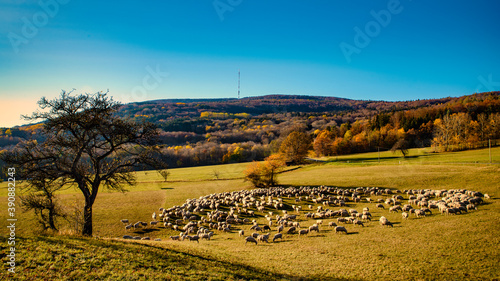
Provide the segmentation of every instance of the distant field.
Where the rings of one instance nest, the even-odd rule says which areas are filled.
[[[51,278],[74,267],[80,268],[81,274],[104,278],[123,278],[130,275],[133,281],[149,275],[155,280],[167,275],[174,279],[215,280],[261,279],[266,280],[294,279],[339,280],[488,280],[500,278],[500,249],[500,165],[461,164],[467,162],[487,162],[488,149],[440,154],[411,151],[410,156],[418,156],[401,162],[390,152],[381,153],[381,164],[377,163],[378,153],[372,153],[338,157],[344,161],[375,161],[378,165],[331,162],[309,165],[281,174],[279,178],[280,184],[297,186],[308,185],[313,186],[324,185],[350,188],[374,186],[395,189],[449,189],[462,188],[488,193],[494,197],[474,211],[464,215],[448,216],[434,214],[428,217],[403,221],[400,214],[376,209],[373,203],[351,203],[346,208],[361,209],[368,206],[372,211],[375,221],[367,223],[365,228],[346,225],[350,235],[338,235],[324,225],[321,232],[302,237],[287,235],[282,243],[245,245],[243,239],[238,237],[237,230],[241,228],[250,233],[250,225],[236,226],[232,233],[217,232],[212,240],[198,243],[169,241],[140,243],[123,243],[108,239],[128,234],[119,220],[125,218],[131,221],[151,221],[151,214],[159,208],[182,204],[187,198],[196,198],[210,193],[232,191],[250,188],[240,177],[247,163],[180,169],[173,169],[167,183],[154,171],[138,173],[138,185],[126,193],[106,192],[99,194],[94,207],[95,234],[106,239],[98,240],[79,238],[44,238],[32,237],[36,232],[36,226],[31,219],[32,215],[18,212],[19,226],[18,235],[27,237],[18,243],[38,250],[39,256],[29,256],[29,252],[21,251],[19,255],[21,276],[32,278],[34,274]],[[161,227],[132,234],[165,239],[177,233]],[[79,192],[69,189],[60,194],[63,203],[73,205],[80,197]],[[381,215],[396,223],[394,228],[384,228],[376,222]],[[200,265],[191,270],[179,263],[177,267],[172,267],[170,258]],[[5,230],[6,212],[0,212],[0,227]],[[494,148],[494,161],[499,162],[500,148]],[[314,222],[301,217],[301,225],[308,226]],[[263,213],[257,212],[258,223],[265,223]],[[291,199],[284,198],[285,205],[297,204]],[[310,201],[300,203],[306,213]],[[88,247],[97,254],[93,255],[83,250]],[[219,180],[215,180],[214,170],[219,171]],[[148,262],[139,261],[134,255],[139,255]],[[5,186],[3,182],[1,195],[5,197]],[[107,267],[102,260],[113,260]],[[53,270],[49,268],[55,261],[59,261]],[[133,269],[121,266],[130,262]],[[266,208],[265,213],[276,210]],[[228,269],[220,271],[217,267]]]
[[[381,151],[380,154],[376,152],[337,156],[339,157],[329,157],[317,158],[320,160],[331,162],[340,162],[344,163],[348,161],[351,163],[382,164],[438,164],[451,164],[455,163],[459,164],[466,163],[475,163],[480,164],[489,163],[489,149],[483,149],[454,152],[448,152],[434,153],[434,148],[416,148],[414,149],[410,149],[407,158],[403,158],[401,152]],[[500,164],[500,147],[493,147],[491,150],[492,162],[495,163]]]

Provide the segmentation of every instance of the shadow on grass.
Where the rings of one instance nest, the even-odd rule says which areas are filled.
[[[271,242],[269,243],[276,244],[285,243],[289,243],[293,241],[294,240],[283,240],[279,239],[281,240],[276,240],[275,242]]]
[[[148,229],[143,229],[139,231],[135,231],[132,233],[139,234],[146,234],[156,232],[160,230],[161,229],[154,228],[150,228]]]
[[[175,188],[167,187],[162,187],[159,189],[166,190],[170,190]]]
[[[210,279],[214,277],[218,280],[225,275],[233,280],[354,280],[356,279],[336,278],[325,278],[325,276],[298,276],[290,274],[281,274],[236,262],[230,262],[207,255],[195,254],[158,246],[151,242],[142,243],[137,241],[104,240],[98,239],[78,237],[38,237],[26,238],[19,237],[20,240],[34,240],[30,243],[38,244],[41,242],[51,245],[52,248],[57,248],[64,247],[81,250],[82,252],[89,251],[89,247],[96,247],[106,251],[118,251],[135,252],[140,251],[141,255],[141,259],[148,260],[161,261],[161,264],[156,264],[163,270],[168,270],[170,275],[179,277],[183,275],[185,271],[194,271],[200,275],[198,280]],[[272,246],[273,243],[259,243],[258,247],[265,246]],[[209,268],[218,269],[213,271],[206,269]],[[283,241],[279,243],[287,243],[292,241]],[[163,246],[168,246],[168,244],[159,244]]]
[[[367,157],[363,158],[353,157],[348,157],[350,158],[332,159],[331,159],[323,161],[325,163],[344,163],[349,161],[351,163],[360,163],[365,161],[368,162],[378,162],[378,158],[371,158]],[[401,160],[401,161],[414,159],[421,158],[427,158],[431,156],[429,155],[411,155],[404,157],[396,155],[392,156],[388,156],[380,157],[380,162],[382,162],[390,160]]]

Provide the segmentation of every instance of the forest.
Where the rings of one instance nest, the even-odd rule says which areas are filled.
[[[383,150],[401,151],[404,156],[409,148],[433,146],[436,151],[451,151],[471,149],[487,146],[490,139],[493,146],[500,143],[500,92],[484,92],[460,97],[396,102],[356,100],[330,97],[275,95],[237,99],[189,99],[159,100],[121,105],[118,112],[119,116],[137,121],[148,121],[153,123],[161,130],[157,143],[165,162],[171,168],[261,160],[278,151],[283,141],[294,131],[307,134],[310,156],[327,156]],[[0,128],[0,150],[10,150],[23,139],[43,139],[40,133],[41,123],[10,128]]]

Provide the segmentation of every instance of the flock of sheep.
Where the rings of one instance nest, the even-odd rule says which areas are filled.
[[[141,221],[132,224],[126,219],[121,220],[127,231],[157,226],[162,223],[164,228],[179,231],[178,235],[169,236],[171,240],[181,240],[198,241],[204,239],[209,240],[218,232],[232,233],[237,230],[239,236],[244,238],[245,243],[270,242],[272,227],[278,232],[272,236],[272,242],[280,241],[287,235],[305,236],[314,231],[319,233],[325,219],[333,219],[325,225],[334,229],[335,233],[348,233],[346,224],[363,227],[373,219],[369,206],[359,211],[348,207],[360,202],[371,203],[377,209],[401,213],[402,219],[408,219],[412,214],[417,218],[439,212],[443,215],[454,215],[476,210],[478,205],[490,197],[486,194],[463,189],[443,190],[395,190],[372,187],[361,187],[353,189],[344,189],[336,187],[319,186],[321,187],[276,187],[264,189],[245,190],[207,195],[196,199],[188,199],[184,204],[166,209],[162,208],[152,214],[152,220],[149,224]],[[380,225],[393,227],[393,223],[384,216],[380,216],[379,221]],[[123,239],[134,239],[151,240],[147,237],[124,235]],[[249,225],[250,236],[245,235],[245,225]],[[258,223],[257,218],[265,216],[265,223]],[[300,224],[308,224],[311,219],[314,223],[306,228]],[[384,197],[375,200],[371,196]]]

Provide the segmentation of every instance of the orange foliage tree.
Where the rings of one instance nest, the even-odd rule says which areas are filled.
[[[250,181],[255,187],[262,188],[274,186],[277,184],[277,175],[285,165],[285,162],[281,156],[277,154],[274,154],[266,158],[264,162],[253,162],[247,166],[247,168],[244,172],[245,177],[245,181]]]
[[[281,144],[279,151],[282,156],[286,162],[289,162],[294,164],[298,164],[303,162],[309,151],[311,143],[309,136],[305,133],[295,131],[290,133],[287,137]]]
[[[332,155],[333,151],[332,150],[333,139],[333,135],[330,131],[326,130],[321,130],[318,134],[314,141],[313,146],[315,154],[319,156],[327,156]]]

